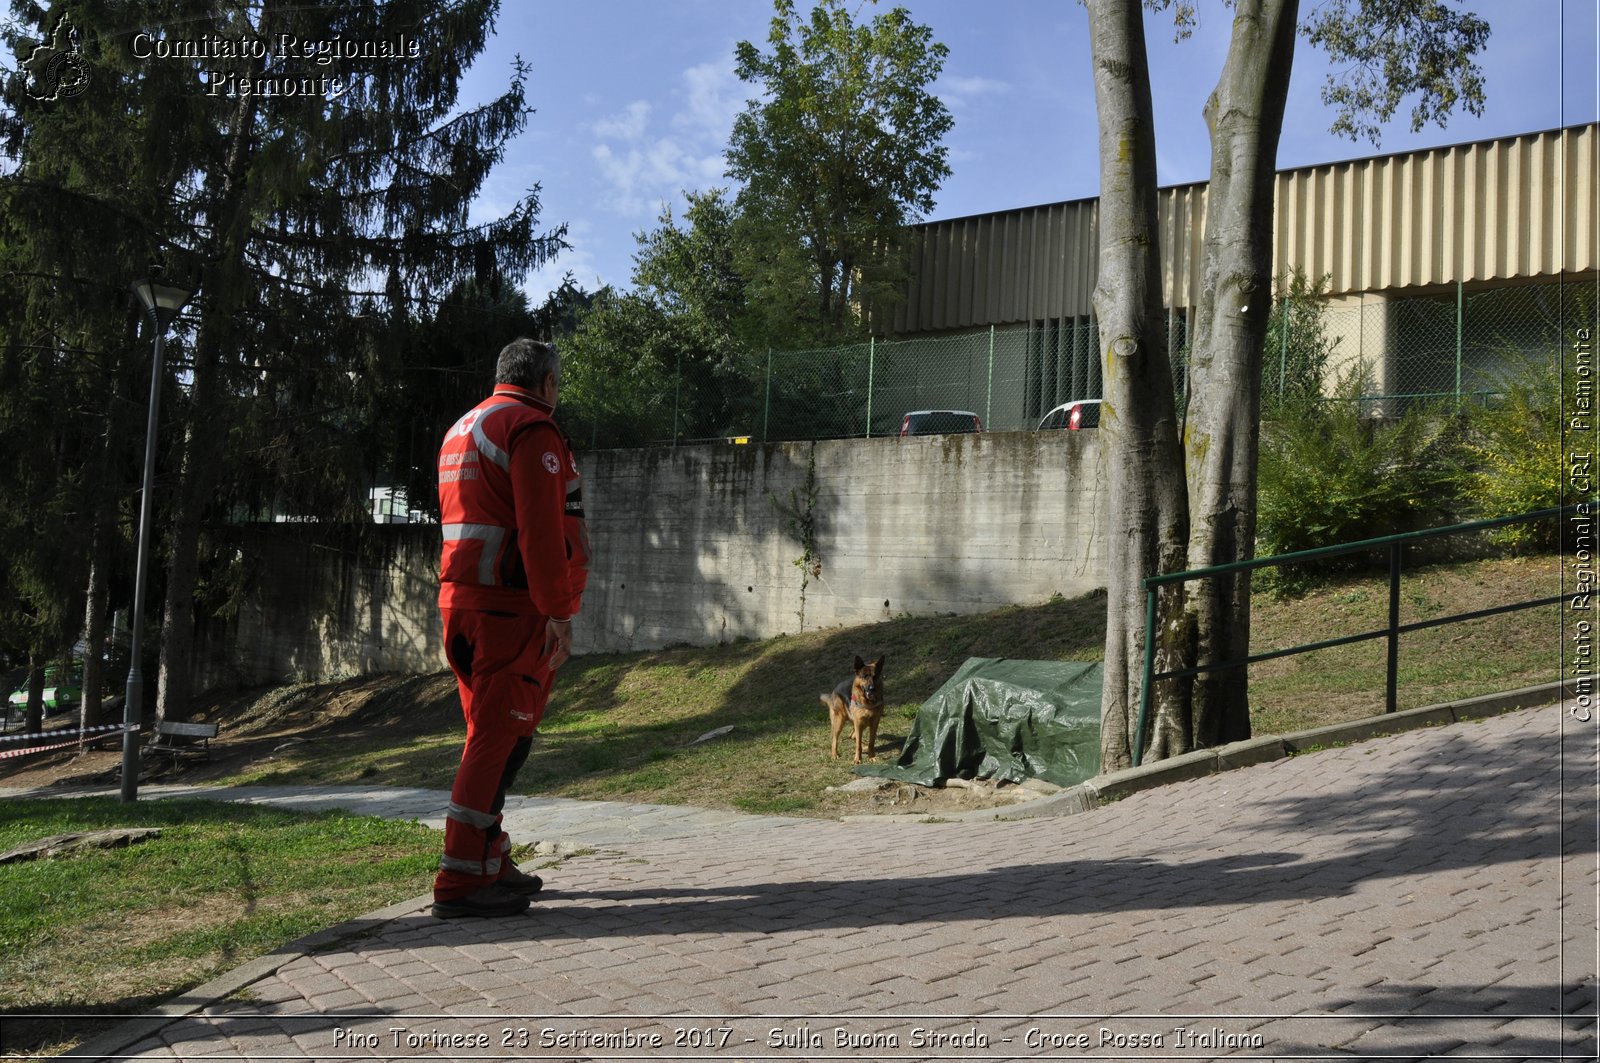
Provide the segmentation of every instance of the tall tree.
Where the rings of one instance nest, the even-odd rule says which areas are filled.
[[[0,642],[7,654],[28,661],[29,691],[25,720],[30,733],[41,725],[45,667],[64,661],[83,616],[81,568],[75,560],[87,550],[86,523],[79,519],[86,508],[87,436],[75,430],[71,407],[81,400],[80,375],[64,365],[79,354],[49,334],[36,336],[18,371],[5,373],[7,387],[0,387],[0,444],[12,459],[0,473],[0,545]],[[54,395],[40,383],[49,379]]]
[[[42,39],[74,40],[85,54],[70,53],[74,83],[99,45],[82,39],[57,11],[50,31],[24,40],[25,28],[47,29],[42,12],[16,7],[28,19],[7,25],[3,39],[17,51],[20,67],[0,85],[0,290],[0,435],[17,460],[0,469],[0,516],[6,607],[0,620],[0,642],[39,661],[65,661],[83,623],[100,630],[108,575],[125,556],[116,520],[118,501],[128,496],[136,407],[128,401],[132,377],[141,362],[133,350],[138,318],[126,286],[148,266],[148,250],[159,238],[162,216],[156,205],[176,193],[182,168],[156,146],[149,124],[117,80],[96,69],[100,94],[91,108],[61,94],[61,68],[43,79],[30,64]],[[179,122],[166,142],[183,148],[182,113],[174,108],[163,117]],[[98,699],[98,687],[86,690],[86,706]],[[90,631],[97,645],[104,631]]]
[[[657,443],[685,434],[679,373],[685,349],[691,343],[680,322],[667,312],[653,295],[639,292],[620,292],[608,287],[597,293],[591,306],[579,317],[575,329],[561,343],[563,363],[561,422],[580,449],[601,438],[611,446]]]
[[[699,438],[751,430],[759,413],[760,379],[769,326],[787,333],[793,307],[761,305],[752,299],[742,261],[754,250],[744,243],[749,231],[723,188],[686,193],[688,205],[680,221],[669,208],[662,211],[655,229],[636,234],[632,292],[602,292],[571,330],[567,377],[563,394],[564,417],[581,447],[604,430],[608,441],[658,441],[670,438]]]
[[[1201,288],[1190,358],[1189,402],[1178,451],[1178,425],[1126,404],[1139,401],[1139,389],[1114,374],[1130,372],[1149,376],[1147,388],[1170,386],[1171,364],[1164,348],[1138,361],[1119,354],[1118,347],[1153,334],[1160,316],[1143,287],[1100,284],[1095,297],[1106,367],[1110,482],[1126,486],[1112,498],[1106,679],[1102,708],[1102,762],[1108,769],[1127,765],[1137,744],[1145,646],[1141,580],[1148,576],[1248,559],[1254,552],[1262,351],[1270,307],[1272,197],[1276,154],[1293,57],[1298,0],[1237,0],[1224,72],[1202,111],[1211,133],[1212,167],[1208,191]],[[1474,16],[1455,13],[1441,0],[1330,0],[1319,5],[1300,31],[1344,68],[1324,89],[1324,99],[1338,108],[1335,131],[1372,136],[1413,95],[1412,128],[1447,117],[1457,103],[1481,114],[1483,83],[1473,59],[1487,38],[1487,26]],[[1156,185],[1152,151],[1135,150],[1135,135],[1153,137],[1150,99],[1141,7],[1175,11],[1180,33],[1194,20],[1194,4],[1181,0],[1089,0],[1102,151],[1101,261],[1138,258],[1140,271],[1157,269],[1160,251],[1148,214]],[[1250,596],[1248,573],[1169,587],[1158,599],[1156,670],[1188,664],[1206,668],[1248,653]],[[1148,754],[1159,758],[1249,735],[1244,669],[1205,670],[1198,679],[1165,681],[1150,697],[1155,712]],[[1144,542],[1148,503],[1126,498],[1127,485],[1175,479],[1187,495],[1180,552],[1170,537],[1183,525],[1168,502],[1159,503],[1159,549]]]
[[[410,507],[431,512],[437,505],[437,453],[441,439],[463,410],[479,402],[493,376],[497,354],[503,346],[519,336],[548,334],[546,323],[530,308],[527,296],[504,276],[462,280],[438,303],[391,321],[383,336],[373,338],[365,357],[367,383],[361,392],[359,421],[377,436],[375,452],[390,456],[380,476],[385,484],[404,488]],[[544,309],[546,317],[561,313],[555,295]],[[566,284],[561,290],[572,298],[574,289]]]
[[[740,218],[724,189],[685,193],[688,204],[680,227],[669,208],[661,212],[658,228],[635,236],[638,244],[632,278],[636,290],[653,296],[668,313],[682,318],[700,338],[699,345],[712,360],[721,360],[748,343],[760,329],[750,327],[745,275],[739,260],[751,250],[741,245]]]
[[[872,311],[902,286],[906,271],[899,252],[902,227],[933,207],[933,194],[950,172],[941,140],[953,124],[947,108],[931,90],[949,50],[898,6],[857,26],[845,0],[822,0],[803,18],[792,0],[776,0],[766,53],[747,41],[736,45],[736,73],[763,93],[736,119],[727,155],[729,176],[745,184],[737,198],[739,213],[752,230],[751,247],[768,249],[747,264],[753,303],[792,307],[803,326],[795,336],[774,339],[830,341],[862,332]],[[798,292],[808,305],[794,304]]]
[[[18,161],[4,191],[41,220],[75,196],[81,211],[143,219],[142,239],[130,239],[96,276],[101,305],[125,314],[127,281],[158,254],[191,270],[201,292],[179,330],[187,386],[162,412],[182,442],[171,498],[158,712],[178,719],[187,713],[203,527],[227,506],[265,498],[282,513],[331,516],[356,511],[389,436],[360,420],[388,326],[465,278],[521,274],[562,247],[561,230],[539,234],[537,187],[502,216],[480,222],[468,218],[476,192],[528,115],[520,60],[504,93],[482,106],[461,107],[457,92],[464,72],[485,44],[498,8],[494,0],[412,0],[326,5],[185,0],[177,5],[133,2],[72,5],[87,79],[74,99],[39,100],[19,76],[7,86],[7,147]],[[202,38],[258,45],[193,59],[137,44]],[[69,217],[54,241],[66,259],[94,252],[98,233]],[[27,294],[40,307],[51,303],[62,266],[46,264]],[[52,33],[37,5],[13,0],[18,23],[39,39]],[[121,173],[93,176],[94,152],[127,162]],[[337,56],[283,42],[343,42]],[[103,112],[89,140],[76,135]]]
[[[749,287],[750,261],[758,246],[747,224],[721,188],[704,193],[686,193],[688,204],[680,228],[669,210],[662,213],[659,228],[640,235],[632,280],[638,293],[658,307],[668,322],[676,374],[683,382],[678,401],[680,425],[691,438],[750,431],[756,422],[764,361],[761,355],[773,333],[785,333],[785,325],[771,317],[777,308],[753,298]]]
[[[1212,160],[1202,252],[1203,278],[1189,361],[1190,394],[1183,436],[1190,515],[1187,567],[1193,570],[1254,556],[1262,353],[1271,306],[1273,189],[1278,143],[1293,60],[1297,0],[1238,0],[1223,73],[1202,111],[1211,135]],[[1245,668],[1203,673],[1194,680],[1187,720],[1180,711],[1183,699],[1164,699],[1151,746],[1158,757],[1245,738],[1250,735]],[[1247,571],[1200,581],[1185,589],[1188,627],[1196,638],[1196,664],[1207,665],[1245,657],[1249,649],[1251,575]]]

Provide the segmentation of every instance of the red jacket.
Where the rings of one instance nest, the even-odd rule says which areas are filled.
[[[490,397],[462,417],[447,434],[439,455],[439,491],[443,541],[440,607],[527,611],[529,604],[543,616],[565,619],[577,614],[587,579],[588,541],[581,496],[581,479],[567,441],[551,419],[552,409],[523,388],[500,384]]]

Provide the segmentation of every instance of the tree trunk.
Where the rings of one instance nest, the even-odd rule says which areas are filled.
[[[191,691],[194,624],[194,592],[198,581],[199,539],[203,516],[216,478],[216,454],[223,441],[218,428],[215,354],[203,342],[197,352],[191,392],[192,414],[185,441],[178,492],[172,519],[172,551],[163,610],[157,685],[157,720],[181,721],[188,718]]]
[[[157,720],[184,720],[189,716],[193,677],[194,593],[197,583],[200,530],[220,466],[217,458],[226,434],[227,421],[219,394],[220,362],[233,347],[236,313],[242,305],[248,277],[243,261],[250,225],[244,176],[253,138],[257,96],[243,95],[233,117],[226,164],[209,199],[208,228],[217,235],[204,282],[208,288],[205,311],[197,343],[180,480],[173,518],[172,550],[163,615],[157,698]]]
[[[107,592],[106,576],[109,556],[109,526],[97,514],[92,543],[86,599],[84,634],[85,645],[80,712],[80,728],[85,730],[99,723],[102,709],[102,691],[104,683],[104,651],[106,638]]]
[[[1099,273],[1093,301],[1100,328],[1105,384],[1099,459],[1107,486],[1107,627],[1102,705],[1102,771],[1129,766],[1137,744],[1145,643],[1144,577],[1181,568],[1187,536],[1187,507],[1161,296],[1153,109],[1139,0],[1090,0],[1089,11],[1100,144]],[[1158,604],[1158,669],[1185,651],[1180,590],[1164,592]],[[1182,719],[1181,684],[1165,683],[1154,695],[1156,747],[1169,751],[1172,719]]]
[[[108,578],[115,535],[117,496],[113,488],[111,440],[118,424],[117,408],[127,397],[119,385],[107,388],[112,399],[105,411],[106,427],[96,444],[96,490],[92,497],[93,514],[83,636],[85,645],[79,729],[84,730],[101,723],[108,619]]]
[[[37,734],[43,729],[43,698],[45,686],[45,672],[41,655],[30,652],[27,682],[27,699],[24,717],[24,734]]]
[[[1193,570],[1254,557],[1262,354],[1271,304],[1273,198],[1276,156],[1294,50],[1297,0],[1240,0],[1235,6],[1232,39],[1221,77],[1204,110],[1212,142],[1212,169],[1207,191],[1202,291],[1190,361],[1191,389],[1184,439],[1191,525],[1187,564]],[[1247,657],[1250,643],[1250,573],[1193,581],[1187,591],[1189,623],[1197,638],[1196,666]],[[1246,667],[1198,675],[1192,689],[1192,744],[1203,748],[1250,737]]]

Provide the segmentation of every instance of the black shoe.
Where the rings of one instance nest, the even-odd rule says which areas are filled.
[[[508,868],[497,881],[495,885],[521,896],[530,897],[541,892],[543,885],[542,879],[537,875],[523,872],[507,859]]]
[[[431,908],[433,916],[443,919],[483,917],[498,917],[522,914],[530,905],[526,897],[504,888],[497,883],[483,888],[466,897],[436,901]]]

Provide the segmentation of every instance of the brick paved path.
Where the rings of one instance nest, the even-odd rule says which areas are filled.
[[[143,1057],[177,1059],[827,1059],[1594,1058],[1596,957],[1595,732],[1553,706],[1327,750],[1141,793],[1079,816],[1005,823],[809,823],[766,830],[640,842],[567,860],[530,916],[508,921],[437,922],[419,901],[350,927],[340,945],[296,959],[128,1050]]]

